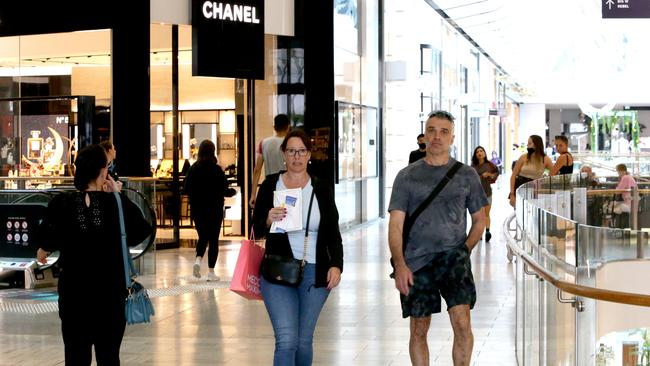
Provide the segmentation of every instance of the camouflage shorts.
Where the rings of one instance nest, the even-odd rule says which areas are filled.
[[[441,312],[441,295],[445,300],[448,309],[456,305],[466,304],[473,308],[476,301],[476,294],[468,248],[464,245],[456,248],[437,254],[429,264],[414,273],[414,284],[410,288],[408,296],[401,295],[402,316],[405,318],[410,317],[424,317]]]

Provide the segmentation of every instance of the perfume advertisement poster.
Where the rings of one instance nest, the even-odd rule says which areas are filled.
[[[31,164],[56,165],[68,163],[69,158],[68,154],[69,144],[68,133],[69,115],[27,115],[22,117],[21,130],[21,158],[24,164],[33,165]]]

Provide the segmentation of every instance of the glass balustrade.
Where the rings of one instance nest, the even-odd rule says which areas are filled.
[[[602,365],[640,364],[646,365],[650,362],[644,352],[650,350],[650,334],[643,327],[650,327],[650,307],[629,304],[650,304],[650,298],[646,279],[650,277],[650,193],[650,180],[637,179],[638,187],[630,190],[615,190],[617,177],[602,177],[595,181],[581,174],[547,177],[523,185],[517,190],[515,213],[504,225],[504,231],[508,233],[508,246],[516,257],[517,291],[516,332],[517,358],[520,365]],[[627,196],[629,209],[620,209],[619,205]]]

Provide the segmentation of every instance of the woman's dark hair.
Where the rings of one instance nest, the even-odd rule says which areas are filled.
[[[300,138],[308,151],[311,151],[312,147],[311,139],[310,138],[303,130],[299,129],[293,129],[286,135],[280,147],[283,152],[286,150],[286,146],[290,138],[295,137]]]
[[[477,152],[479,149],[483,150],[483,151],[485,155],[485,161],[487,161],[487,154],[485,150],[482,146],[480,146],[480,145],[476,147],[473,153],[471,161],[472,161],[472,165],[478,166],[479,162],[479,160],[477,156]]]
[[[531,135],[530,138],[532,140],[534,147],[535,151],[533,153],[529,152],[528,151],[527,158],[530,163],[533,155],[534,154],[537,159],[543,163],[544,157],[546,156],[543,141],[541,137],[537,135]]]
[[[622,163],[617,165],[616,164],[616,169],[617,173],[619,171],[625,173],[626,175],[629,174],[627,168],[628,167],[624,164]]]
[[[105,151],[103,147],[96,144],[85,146],[79,151],[75,160],[75,166],[74,185],[78,190],[83,191],[87,189],[90,182],[98,178],[102,169],[107,167],[108,159]]]
[[[209,140],[204,140],[199,144],[198,155],[198,161],[209,161],[217,163],[217,159],[215,155],[216,148],[214,143]]]

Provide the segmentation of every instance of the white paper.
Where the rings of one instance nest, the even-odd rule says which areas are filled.
[[[286,217],[280,221],[273,221],[270,230],[271,233],[281,233],[300,230],[303,228],[302,211],[302,190],[299,188],[295,189],[279,190],[274,191],[274,198],[273,203],[274,207],[282,207],[286,208]]]

